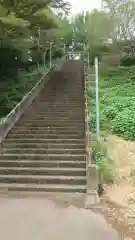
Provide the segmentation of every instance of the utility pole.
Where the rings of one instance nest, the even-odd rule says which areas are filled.
[[[96,56],[95,61],[95,70],[96,84],[96,130],[97,140],[99,143],[100,135],[100,129],[99,114],[99,85],[98,70],[98,59]]]

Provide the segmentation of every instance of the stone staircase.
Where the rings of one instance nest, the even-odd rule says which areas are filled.
[[[53,73],[51,78],[42,90],[39,95],[35,98],[30,106],[6,137],[1,146],[0,165],[0,190],[2,191],[9,190],[7,191],[57,192],[77,192],[82,193],[86,192],[86,160],[85,139],[84,96],[84,89],[82,75],[82,67],[80,61],[70,61],[65,64],[61,70]]]

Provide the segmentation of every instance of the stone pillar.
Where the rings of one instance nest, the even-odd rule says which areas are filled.
[[[100,197],[99,199],[97,188],[98,190],[98,169],[96,165],[94,164],[89,164],[87,170],[87,192],[85,202],[85,208],[93,208],[94,206],[99,204],[100,202]]]

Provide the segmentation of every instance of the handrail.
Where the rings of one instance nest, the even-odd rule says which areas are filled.
[[[49,80],[50,75],[54,68],[54,65],[52,68],[48,70],[48,72],[43,75],[43,76],[35,85],[23,98],[7,116],[0,121],[0,143],[2,143],[5,138],[6,137],[8,133],[14,125],[19,119],[24,112],[29,106],[32,102],[33,100],[41,90],[46,82]]]
[[[90,117],[89,113],[88,100],[87,88],[88,90],[88,72],[87,67],[84,66],[84,88],[85,104],[85,136],[86,152],[86,161],[87,167],[90,163],[91,165],[91,140],[90,136],[91,136],[90,132],[89,121],[89,115]]]

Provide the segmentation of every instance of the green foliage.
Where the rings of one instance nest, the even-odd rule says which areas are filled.
[[[117,115],[117,111],[115,107],[113,106],[110,106],[106,107],[106,108],[103,112],[103,113],[105,117],[105,119],[109,119],[107,120],[109,121],[113,120],[116,116]]]
[[[6,81],[1,82],[0,85],[1,92],[0,95],[0,118],[4,117],[17,105],[19,101],[21,101],[24,96],[28,93],[40,79],[40,77],[44,75],[49,69],[49,65],[45,68],[42,64],[41,66],[40,64],[39,69],[31,67],[30,66],[30,70],[29,74],[27,71],[23,71],[19,79],[16,80],[15,78],[6,79]],[[52,60],[54,61],[52,63],[57,65],[59,66],[64,63],[62,62],[64,61],[61,57],[61,59]]]
[[[95,139],[95,136],[93,136],[92,141],[92,159],[94,163],[96,163],[99,169],[99,173],[101,178],[103,182],[108,183],[113,183],[116,172],[114,164],[112,160],[108,157],[106,149],[103,143],[97,143]]]
[[[120,64],[124,66],[131,66],[135,65],[135,41],[131,39],[127,39],[129,40],[123,40],[118,43],[117,42],[118,47],[120,50],[122,54],[121,55]]]
[[[52,11],[48,8],[42,8],[44,9],[40,9],[32,15],[30,19],[32,23],[33,25],[33,23],[37,25],[38,23],[43,29],[46,28],[44,29],[57,28],[59,25],[59,23],[57,18]]]
[[[17,78],[18,72],[20,68],[26,71],[31,65],[37,66],[42,63],[42,64],[46,65],[49,59],[50,42],[51,44],[52,57],[56,56],[62,52],[60,46],[61,39],[60,28],[61,26],[58,14],[54,11],[55,7],[59,10],[61,9],[64,10],[68,4],[65,0],[58,0],[54,1],[50,0],[49,1],[43,0],[3,0],[0,4],[0,56],[1,54],[0,63],[0,83],[4,79]]]
[[[0,56],[1,54],[0,63],[0,117],[6,115],[22,98],[32,87],[39,78],[39,68],[40,64],[44,64],[44,66],[47,66],[49,58],[49,52],[51,46],[52,58],[57,58],[62,55],[61,46],[60,47],[62,33],[61,28],[61,21],[59,18],[58,12],[62,10],[67,12],[69,5],[65,0],[48,0],[50,1],[42,0],[2,0],[0,3]],[[36,69],[33,73],[32,69]],[[43,68],[42,74],[45,70]],[[57,9],[57,11],[53,10]],[[36,66],[38,69],[37,71]]]
[[[46,70],[44,67],[40,67],[40,72],[36,69],[35,69],[30,73],[24,72],[21,81],[17,81],[14,79],[9,79],[11,80],[6,82],[8,83],[2,88],[2,86],[1,85],[0,103],[0,118],[3,117],[4,117],[16,106],[19,101],[21,101],[25,94],[28,93],[40,78],[41,75],[46,71],[47,71],[47,67]]]
[[[116,69],[111,71],[105,72],[100,75],[99,85],[100,107],[100,124],[101,130],[106,130],[123,137],[127,139],[135,140],[135,83],[135,67],[119,67]],[[89,100],[91,107],[91,123],[92,131],[95,131],[96,112],[95,109],[95,84],[93,74],[90,77],[92,87],[88,89],[89,96]]]
[[[118,111],[116,116],[111,123],[112,127],[112,131],[117,134],[124,137],[126,139],[135,140],[135,113],[134,115],[135,109],[135,104],[133,105],[132,106],[132,107],[125,108],[123,111],[119,112]]]

